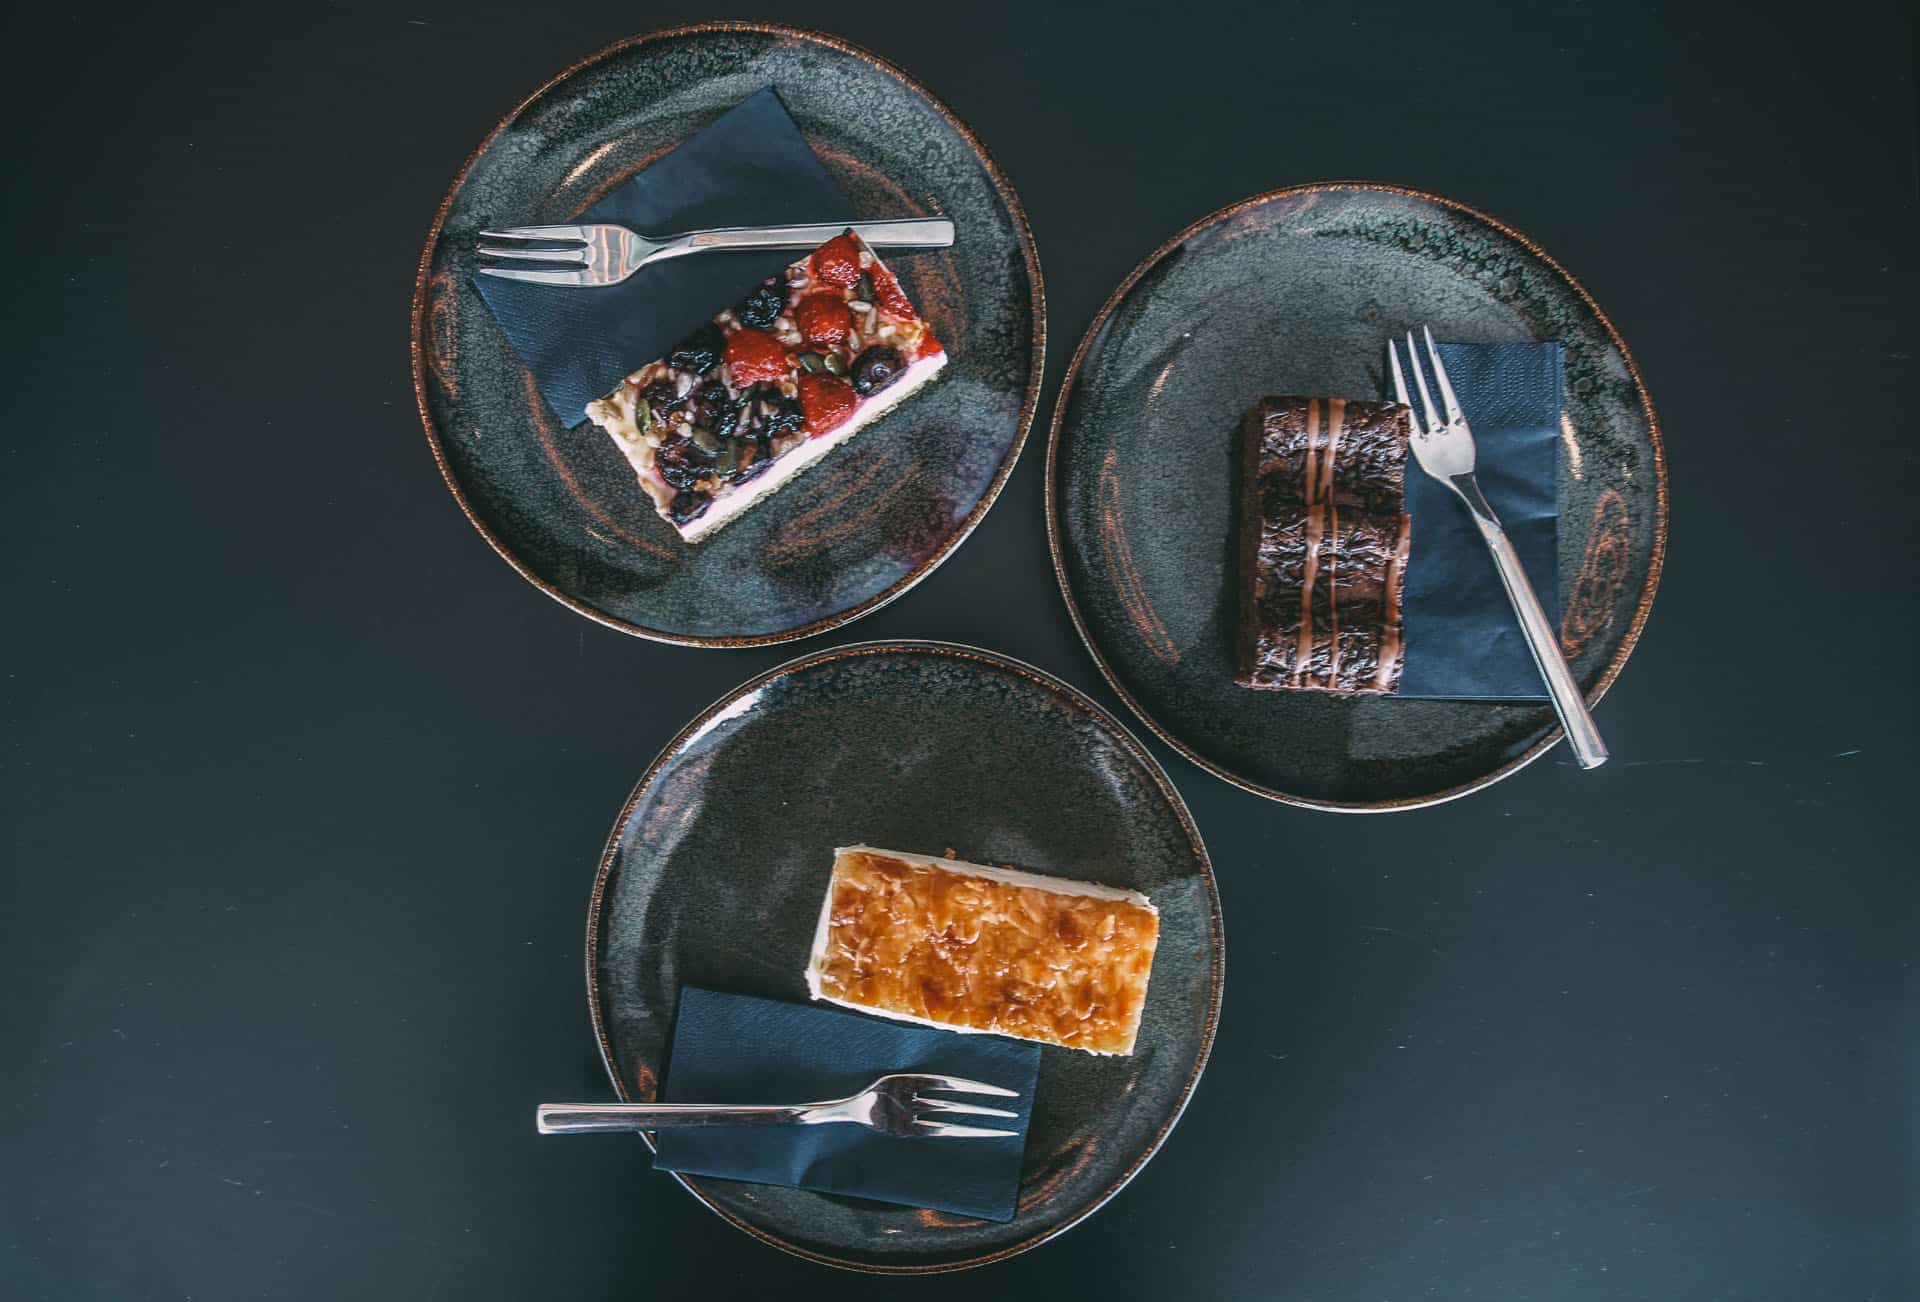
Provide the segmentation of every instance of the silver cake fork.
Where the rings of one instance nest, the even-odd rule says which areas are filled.
[[[1559,639],[1538,600],[1496,514],[1486,500],[1475,478],[1476,450],[1471,431],[1458,404],[1430,330],[1422,326],[1428,357],[1444,402],[1445,420],[1437,418],[1411,331],[1406,336],[1408,359],[1421,399],[1421,412],[1414,412],[1394,342],[1388,342],[1388,356],[1397,399],[1409,409],[1413,449],[1421,468],[1431,477],[1447,485],[1466,506],[1487,545],[1581,769],[1592,769],[1606,762],[1608,753],[1560,648]]]
[[[698,253],[752,249],[812,249],[852,228],[872,248],[951,247],[955,240],[955,226],[948,218],[709,229],[662,236],[646,236],[614,223],[514,227],[482,230],[477,253],[486,258],[553,264],[539,270],[483,265],[482,275],[556,286],[601,287],[620,283],[649,263]],[[562,247],[532,247],[535,243]]]
[[[1017,1112],[922,1094],[929,1090],[1017,1099],[1018,1092],[982,1082],[936,1074],[900,1073],[879,1077],[864,1090],[842,1099],[795,1105],[622,1104],[543,1104],[537,1109],[536,1124],[539,1134],[626,1132],[692,1126],[855,1124],[898,1137],[977,1138],[1012,1136],[1019,1132],[943,1121],[934,1118],[953,1115],[1017,1119]]]

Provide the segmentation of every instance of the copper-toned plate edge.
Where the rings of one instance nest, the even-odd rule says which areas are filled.
[[[1344,802],[1318,799],[1269,788],[1227,770],[1170,733],[1129,693],[1096,645],[1072,593],[1061,545],[1057,480],[1059,438],[1068,398],[1090,347],[1124,297],[1158,263],[1201,232],[1254,207],[1303,194],[1357,191],[1390,193],[1425,201],[1466,215],[1513,239],[1562,278],[1600,322],[1624,361],[1648,424],[1654,460],[1656,510],[1653,551],[1645,583],[1623,641],[1587,697],[1589,706],[1597,704],[1618,675],[1643,631],[1664,565],[1668,522],[1668,478],[1663,436],[1651,398],[1633,354],[1613,322],[1578,279],[1528,236],[1478,208],[1431,192],[1381,182],[1329,180],[1271,190],[1223,208],[1196,221],[1163,243],[1131,272],[1106,300],[1076,347],[1056,395],[1044,468],[1047,535],[1056,579],[1076,631],[1105,680],[1138,719],[1159,738],[1196,765],[1238,788],[1290,805],[1342,813],[1381,813],[1422,808],[1449,802],[1491,786],[1533,762],[1566,735],[1557,722],[1532,748],[1483,776],[1432,794],[1375,801]]]
[[[716,21],[663,28],[620,40],[561,70],[505,114],[465,160],[435,214],[420,259],[411,309],[410,350],[416,402],[426,437],[443,481],[468,521],[494,551],[530,584],[570,609],[605,626],[646,639],[683,646],[741,648],[778,644],[832,630],[885,606],[921,582],[958,549],[994,504],[1023,452],[1038,402],[1044,365],[1046,330],[1044,289],[1035,242],[1023,206],[996,161],[972,129],[922,83],[893,62],[838,37],[804,28],[760,22]],[[944,544],[932,555],[881,592],[848,609],[795,628],[759,635],[701,636],[666,632],[623,620],[564,593],[532,571],[482,521],[455,478],[428,406],[426,387],[428,358],[425,346],[431,261],[450,208],[478,159],[519,115],[574,74],[631,47],[693,35],[718,32],[751,32],[817,43],[857,58],[898,80],[947,120],[977,155],[1012,217],[1031,285],[1032,357],[1015,438],[986,492]]]
[[[897,640],[853,643],[814,652],[780,664],[734,687],[693,718],[664,746],[631,791],[613,825],[592,885],[586,931],[585,970],[590,1017],[603,1065],[620,1100],[633,1101],[615,1063],[597,988],[601,914],[605,891],[621,837],[637,805],[665,765],[724,710],[751,693],[792,674],[835,661],[871,655],[936,655],[975,662],[1018,674],[1087,713],[1153,780],[1178,820],[1197,861],[1208,904],[1208,923],[1212,946],[1211,980],[1200,1049],[1175,1108],[1138,1157],[1112,1184],[1056,1226],[1007,1247],[966,1259],[928,1264],[884,1265],[848,1260],[806,1249],[737,1217],[706,1196],[693,1179],[674,1172],[674,1178],[705,1206],[742,1230],[793,1255],[823,1264],[866,1273],[909,1275],[941,1273],[989,1264],[1031,1249],[1075,1227],[1117,1194],[1161,1147],[1187,1107],[1211,1054],[1221,1008],[1225,960],[1223,915],[1211,861],[1190,810],[1162,768],[1114,715],[1061,679],[1018,659],[971,646],[933,640]],[[650,1134],[641,1136],[653,1148]]]

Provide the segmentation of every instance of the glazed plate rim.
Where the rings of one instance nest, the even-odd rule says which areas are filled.
[[[1188,1107],[1210,1057],[1217,1036],[1225,976],[1224,922],[1216,875],[1198,825],[1168,774],[1119,718],[1060,677],[1014,657],[973,645],[933,639],[883,639],[842,644],[798,656],[738,683],[693,717],[663,746],[631,790],[613,824],[595,874],[587,916],[584,968],[590,1018],[602,1064],[620,1101],[633,1101],[616,1064],[597,978],[603,905],[622,838],[637,807],[664,769],[723,712],[748,695],[785,677],[837,661],[870,655],[943,656],[1014,674],[1047,690],[1093,719],[1155,784],[1189,844],[1207,902],[1207,922],[1211,948],[1211,979],[1198,1052],[1179,1096],[1159,1130],[1114,1182],[1083,1206],[1029,1238],[980,1254],[948,1261],[888,1264],[845,1259],[807,1248],[741,1218],[706,1195],[690,1177],[672,1171],[673,1178],[702,1205],[754,1238],[806,1260],[857,1272],[890,1275],[934,1274],[973,1268],[1018,1255],[1063,1234],[1105,1206],[1155,1157]],[[640,1137],[653,1149],[651,1136]]]
[[[1529,236],[1484,211],[1437,193],[1386,182],[1348,180],[1308,182],[1269,190],[1221,208],[1189,224],[1145,257],[1108,296],[1082,337],[1059,384],[1049,428],[1044,483],[1047,535],[1056,581],[1079,638],[1110,688],[1154,735],[1202,769],[1243,790],[1284,804],[1336,813],[1388,813],[1424,808],[1453,801],[1489,787],[1532,763],[1565,736],[1557,719],[1526,751],[1478,777],[1432,793],[1376,800],[1344,801],[1308,796],[1263,785],[1209,758],[1164,727],[1128,689],[1100,649],[1075,598],[1068,572],[1063,535],[1059,450],[1067,406],[1084,361],[1124,300],[1149,273],[1199,234],[1246,211],[1289,198],[1318,193],[1367,192],[1391,194],[1428,203],[1480,223],[1521,246],[1570,288],[1602,327],[1624,363],[1647,424],[1655,480],[1655,516],[1648,572],[1629,625],[1586,700],[1590,708],[1598,703],[1620,673],[1644,629],[1664,566],[1669,516],[1669,477],[1662,429],[1638,363],[1616,325],[1577,278]]]
[[[959,549],[993,506],[1018,463],[1032,429],[1042,385],[1046,348],[1045,292],[1037,248],[1027,215],[1010,180],[972,128],[929,88],[892,61],[843,38],[812,29],[779,23],[728,20],[682,24],[650,30],[614,42],[556,72],[506,112],[467,156],[437,208],[420,255],[410,313],[410,356],[416,407],[441,479],[470,525],[521,578],[563,606],[608,628],[653,641],[680,646],[730,649],[782,644],[836,629],[890,604],[926,579]],[[879,592],[839,611],[787,629],[751,634],[692,634],[652,628],[599,609],[541,577],[482,519],[454,473],[427,398],[428,358],[424,340],[429,327],[432,262],[454,202],[481,158],[523,114],[576,75],[599,63],[644,45],[695,36],[730,33],[765,35],[813,43],[856,58],[896,80],[945,119],[978,159],[991,185],[1008,209],[1030,284],[1031,360],[1015,434],[990,485],[936,551]]]

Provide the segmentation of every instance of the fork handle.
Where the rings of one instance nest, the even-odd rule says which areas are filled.
[[[536,1130],[541,1134],[632,1132],[677,1127],[798,1124],[808,1108],[787,1106],[675,1104],[541,1104],[536,1112]]]
[[[954,243],[955,227],[951,220],[940,218],[886,221],[730,228],[696,231],[683,236],[686,252],[755,248],[788,249],[812,248],[836,237],[850,227],[875,248],[949,247]]]
[[[1581,769],[1593,769],[1606,762],[1609,754],[1560,647],[1559,636],[1546,615],[1501,524],[1471,475],[1456,477],[1450,482],[1466,503],[1490,551],[1534,659],[1567,734],[1569,744]]]

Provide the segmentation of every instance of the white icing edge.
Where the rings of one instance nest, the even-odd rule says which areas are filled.
[[[899,380],[861,405],[843,426],[827,434],[806,440],[802,445],[775,459],[768,471],[723,495],[716,496],[707,511],[684,527],[675,526],[682,539],[690,543],[702,540],[807,469],[891,409],[935,376],[948,361],[945,351],[917,359],[902,372]]]
[[[842,850],[836,850],[835,859],[823,897],[815,934],[804,975],[811,998],[828,1002],[843,1002],[823,995],[820,983],[820,970],[824,962],[830,926],[831,908]]]
[[[1129,1041],[1123,1050],[1103,1050],[1085,1046],[1065,1045],[1051,1038],[1022,1036],[1000,1031],[991,1031],[963,1024],[942,1022],[850,1001],[822,994],[814,994],[815,1000],[876,1017],[918,1025],[937,1030],[962,1034],[998,1035],[1005,1038],[1040,1044],[1046,1047],[1068,1049],[1096,1056],[1131,1056],[1137,1040],[1137,1026],[1134,1039]]]
[[[1137,1041],[1139,1023],[1124,1049],[1111,1051],[1061,1044],[1049,1038],[1021,1036],[954,1023],[942,1022],[850,1001],[823,993],[819,982],[830,928],[833,888],[841,858],[848,853],[863,853],[895,859],[906,863],[1066,894],[1133,903],[1158,917],[1157,908],[1140,892],[1095,883],[1050,877],[1010,868],[979,865],[960,860],[887,850],[862,844],[837,848],[804,975],[811,999],[871,1015],[960,1034],[990,1034],[1103,1056],[1130,1056]]]

